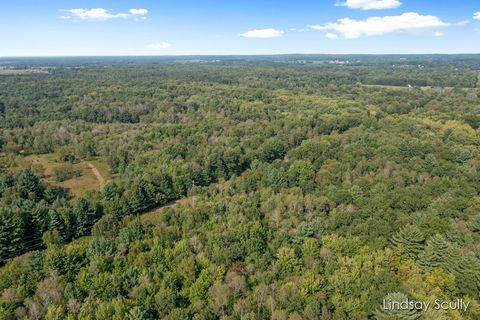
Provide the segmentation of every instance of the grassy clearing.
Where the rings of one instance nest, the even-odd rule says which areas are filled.
[[[102,176],[105,180],[106,181],[111,180],[115,176],[111,174],[107,161],[105,158],[96,158],[98,159],[90,160],[89,163],[90,163],[96,167]]]
[[[55,168],[60,167],[65,165],[65,163],[57,162],[57,158],[56,154],[48,154],[44,155],[39,155],[19,156],[13,159],[14,163],[12,171],[16,171],[28,168],[31,168],[33,172],[41,176],[47,184],[52,185],[59,186],[70,189],[73,195],[78,196],[84,196],[87,191],[94,190],[101,190],[101,184],[99,180],[95,175],[92,169],[88,164],[90,163],[97,168],[102,177],[107,180],[111,178],[106,161],[102,159],[98,159],[91,161],[83,161],[72,164],[72,168],[80,173],[79,177],[74,177],[70,179],[60,182],[56,180],[54,174]]]

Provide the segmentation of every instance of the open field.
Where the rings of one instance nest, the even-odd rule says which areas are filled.
[[[47,184],[58,186],[70,189],[73,195],[78,196],[84,196],[89,190],[100,190],[107,179],[112,178],[108,172],[108,166],[101,159],[97,159],[90,161],[82,161],[72,164],[72,168],[79,173],[79,176],[59,182],[55,178],[54,169],[65,165],[65,163],[56,162],[56,154],[47,154],[45,155],[39,155],[19,156],[14,159],[15,166],[12,167],[12,171],[16,171],[29,168],[35,173],[40,175]]]

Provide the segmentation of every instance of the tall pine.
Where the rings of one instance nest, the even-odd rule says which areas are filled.
[[[407,225],[402,228],[392,237],[391,241],[394,245],[401,253],[406,255],[411,258],[416,258],[421,251],[423,250],[424,246],[425,239],[422,233],[416,226],[412,225]]]

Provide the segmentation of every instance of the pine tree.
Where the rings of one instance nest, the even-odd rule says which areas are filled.
[[[451,247],[449,256],[445,264],[444,268],[455,275],[458,286],[461,290],[463,292],[473,296],[477,294],[480,287],[480,261],[476,257],[469,255],[464,254],[460,247],[456,245],[452,245]]]
[[[476,295],[480,286],[480,261],[475,257],[471,255],[465,254],[459,245],[450,242],[440,235],[435,235],[427,241],[427,245],[424,251],[419,255],[420,265],[429,271],[436,268],[441,268],[455,275],[458,288],[460,288],[463,293],[471,295]]]
[[[2,260],[9,256],[14,250],[14,247],[10,241],[11,237],[14,232],[14,225],[13,216],[11,211],[5,208],[0,211],[0,260]]]
[[[51,231],[57,231],[63,240],[64,238],[65,240],[65,232],[63,223],[60,217],[56,211],[52,209],[50,209],[48,213],[48,229]]]
[[[15,183],[13,175],[10,173],[2,173],[0,176],[0,197],[4,193],[6,189],[11,188]]]
[[[142,179],[139,179],[134,182],[126,192],[125,196],[130,207],[132,214],[141,212],[153,205],[153,200],[152,196],[149,192],[146,181]]]
[[[391,242],[398,248],[400,252],[405,254],[411,258],[416,258],[421,251],[423,250],[424,246],[425,238],[421,232],[416,226],[412,225],[407,225],[402,228],[392,237]]]
[[[449,224],[449,228],[445,231],[445,236],[447,240],[453,243],[458,245],[462,245],[463,241],[458,229],[457,223],[453,220],[451,220]]]
[[[20,197],[25,198],[33,197],[35,198],[41,195],[42,190],[39,178],[35,175],[29,170],[26,170],[19,173],[16,177],[16,183],[15,185]]]
[[[451,244],[442,236],[438,234],[427,240],[425,250],[419,254],[419,261],[421,266],[428,270],[432,270],[436,268],[442,268],[449,261],[449,257],[451,248]]]
[[[88,232],[95,222],[97,218],[97,210],[91,202],[84,198],[78,198],[75,202],[72,209],[72,213],[76,220],[75,236],[79,237],[83,235]]]

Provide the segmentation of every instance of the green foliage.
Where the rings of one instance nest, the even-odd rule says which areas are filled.
[[[195,282],[194,282],[190,288],[189,293],[189,299],[192,304],[193,304],[199,300],[202,300],[207,298],[207,296],[208,290],[212,283],[212,280],[208,270],[205,269],[201,271],[199,276]]]
[[[402,255],[412,258],[416,258],[419,253],[423,250],[425,240],[424,236],[420,230],[416,226],[412,225],[407,225],[399,230],[392,238],[392,242]]]
[[[418,312],[390,312],[378,308],[382,298],[396,300],[412,297],[423,300],[465,298],[472,302],[468,313],[444,312],[445,319],[477,319],[480,312],[479,213],[479,151],[477,77],[480,64],[477,56],[456,57],[432,56],[348,57],[351,63],[340,66],[329,63],[333,57],[309,56],[299,62],[295,56],[257,58],[175,63],[167,58],[99,58],[95,61],[78,58],[49,60],[50,73],[1,78],[0,147],[0,318],[65,319],[393,319],[417,319]],[[96,185],[82,198],[25,168],[30,165],[28,154],[42,153],[64,164],[53,174],[64,180],[72,176],[71,165],[81,159],[92,159],[108,179],[99,193]],[[444,88],[420,88],[414,86],[440,86]]]
[[[277,268],[279,273],[284,276],[294,273],[298,273],[301,268],[301,263],[300,259],[296,255],[294,249],[289,247],[281,247],[277,252],[276,256],[277,260]]]
[[[424,251],[420,254],[419,258],[419,262],[425,269],[430,270],[441,267],[445,266],[451,257],[452,251],[452,246],[442,235],[436,235],[427,240],[426,245]]]
[[[58,166],[53,169],[53,175],[55,180],[59,182],[61,182],[80,176],[80,171],[75,169],[74,168],[71,164],[67,164],[59,166]]]

